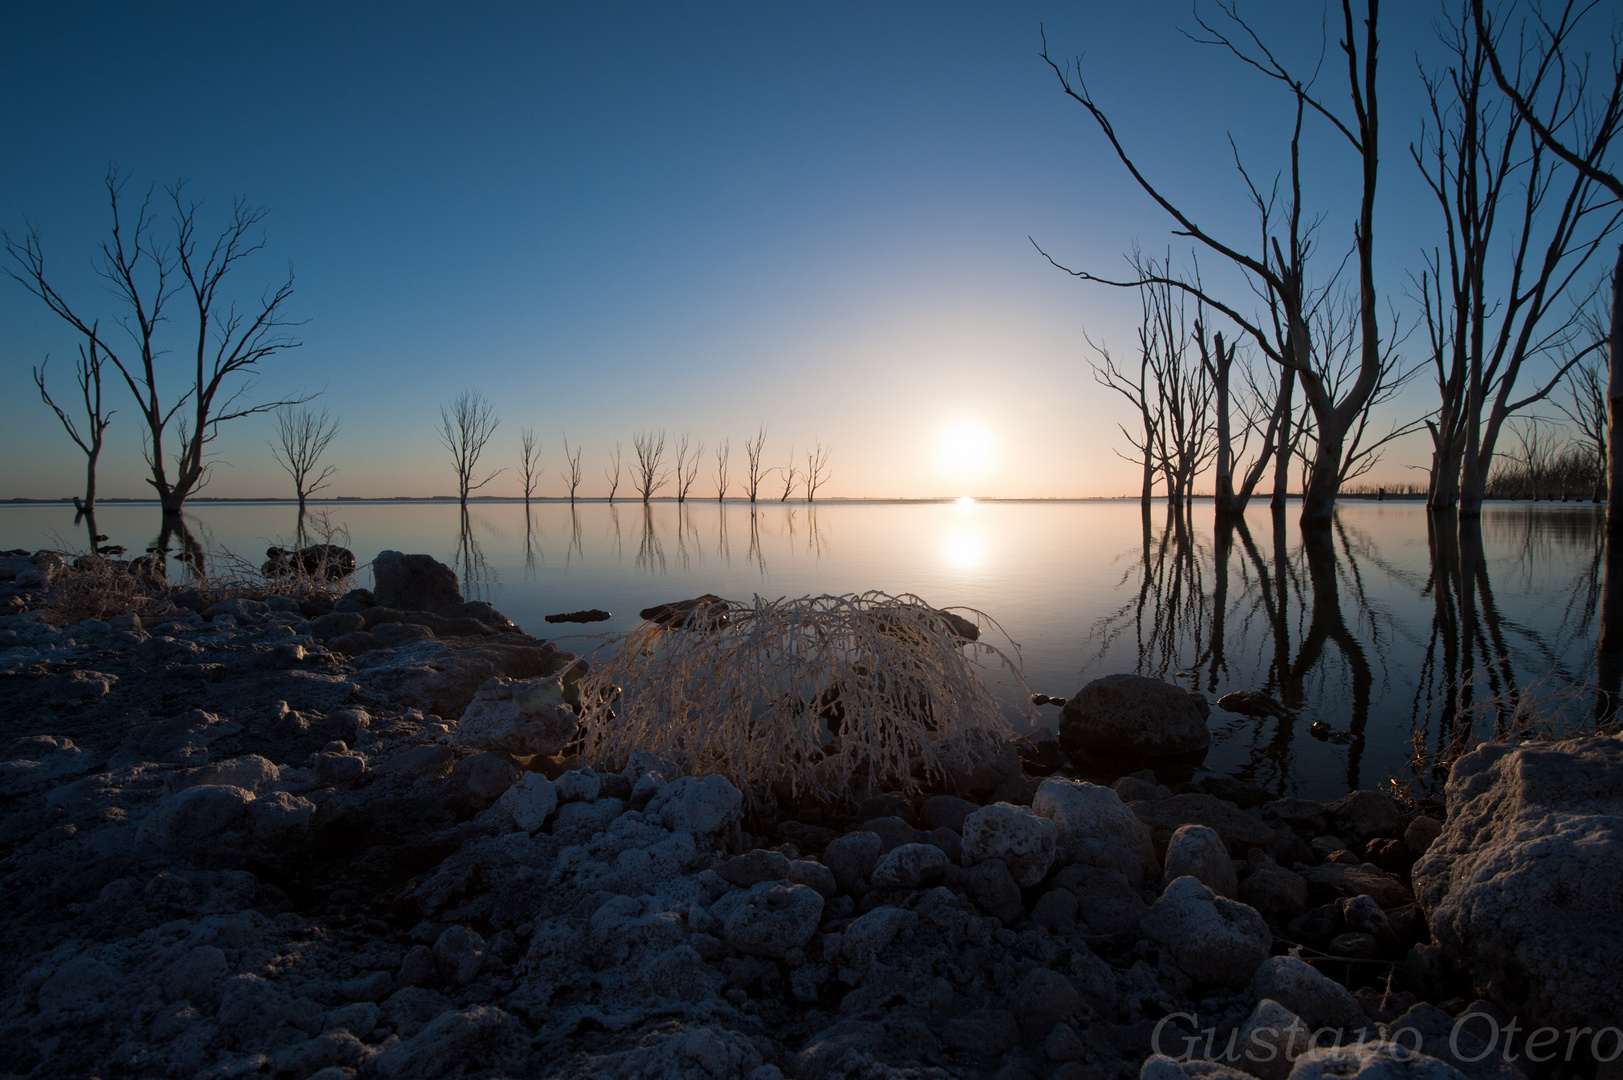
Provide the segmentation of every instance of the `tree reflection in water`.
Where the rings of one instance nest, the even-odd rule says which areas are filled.
[[[477,538],[473,520],[466,507],[460,510],[460,529],[452,566],[458,576],[464,599],[490,602],[495,595],[499,582],[495,570],[489,563]],[[486,532],[495,534],[495,530],[488,521],[480,518],[479,525]]]

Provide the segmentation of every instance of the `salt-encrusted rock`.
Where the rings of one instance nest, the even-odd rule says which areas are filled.
[[[1160,1054],[1155,1054],[1145,1060],[1140,1069],[1140,1080],[1256,1080],[1251,1074],[1222,1063],[1202,1060],[1179,1060]]]
[[[1071,1024],[1061,1022],[1055,1024],[1044,1042],[1044,1056],[1050,1061],[1061,1063],[1082,1060],[1087,1054],[1088,1048]]]
[[[1053,862],[1057,832],[1055,822],[1026,807],[996,802],[969,815],[963,823],[963,853],[965,861],[972,864],[987,859],[1001,859],[1008,867],[1016,883],[1022,887],[1034,886],[1044,878]]]
[[[746,891],[729,894],[712,906],[711,912],[722,924],[724,940],[732,947],[752,955],[781,958],[790,950],[804,946],[818,929],[824,903],[822,896],[811,888],[780,882],[761,882]]]
[[[1458,759],[1445,789],[1449,817],[1440,836],[1413,869],[1416,892],[1436,940],[1448,958],[1469,974],[1478,993],[1532,1023],[1560,1028],[1614,1024],[1623,1013],[1623,935],[1616,930],[1623,921],[1623,739],[1594,737],[1522,746],[1487,744]]]
[[[1311,1031],[1300,1016],[1279,1002],[1264,997],[1258,1003],[1240,1030],[1236,1045],[1242,1058],[1238,1063],[1259,1080],[1287,1080],[1296,1061],[1310,1045]]]
[[[373,597],[378,606],[389,608],[432,611],[463,603],[455,571],[426,554],[407,554],[386,549],[375,556],[372,565],[374,580]]]
[[[1010,997],[1010,1003],[1020,1024],[1033,1033],[1048,1032],[1058,1023],[1071,1017],[1083,1008],[1083,998],[1069,979],[1058,972],[1045,968],[1036,968],[1029,972],[1019,983]]]
[[[247,815],[249,833],[256,857],[274,859],[294,852],[308,836],[316,807],[311,800],[284,791],[272,791],[248,803]]]
[[[1359,1003],[1345,988],[1297,957],[1275,956],[1263,961],[1252,977],[1250,988],[1254,997],[1273,999],[1301,1018],[1312,1030],[1327,1027],[1354,1030],[1367,1022]]]
[[[1160,872],[1149,830],[1110,788],[1052,776],[1042,783],[1033,801],[1032,809],[1038,815],[1052,820],[1055,824],[1057,845],[1072,862],[1118,871],[1136,888],[1159,877]]]
[[[541,829],[545,821],[557,806],[558,802],[553,784],[545,775],[535,772],[526,772],[520,779],[503,793],[499,800],[499,805],[506,810],[520,828],[532,833]]]
[[[1089,866],[1068,866],[1055,876],[1055,883],[1076,895],[1078,920],[1090,933],[1099,935],[1135,932],[1148,910],[1141,888],[1131,885],[1123,875],[1117,872]]]
[[[246,832],[249,809],[255,798],[252,793],[236,787],[211,785],[191,788],[166,796],[153,808],[140,828],[140,838],[173,855],[215,861],[211,856],[226,854],[214,850],[221,838],[234,832]]]
[[[469,928],[457,925],[449,927],[438,936],[431,951],[441,977],[454,986],[463,986],[477,980],[484,963],[485,941],[479,934]]]
[[[1161,680],[1125,673],[1106,676],[1088,683],[1068,699],[1058,721],[1059,736],[1066,747],[1130,756],[1166,756],[1200,750],[1212,741],[1206,720],[1209,709],[1203,698]]]
[[[1361,845],[1374,837],[1394,837],[1400,835],[1402,827],[1401,815],[1394,799],[1386,793],[1374,790],[1363,789],[1349,792],[1329,804],[1327,809],[1331,822],[1339,834]]]
[[[920,831],[901,818],[893,816],[886,816],[868,820],[863,823],[863,830],[876,834],[881,838],[883,852],[887,852],[904,845],[920,842],[921,836]]]
[[[406,985],[389,996],[383,1003],[381,1015],[406,1040],[419,1032],[430,1022],[442,1014],[454,1010],[454,1005],[449,999],[432,990],[413,985]]]
[[[828,957],[850,968],[862,968],[868,966],[896,937],[900,932],[913,926],[918,922],[918,914],[913,911],[887,905],[875,908],[852,922],[839,937],[835,955]]]
[[[509,698],[477,698],[469,703],[456,730],[456,739],[459,744],[486,751],[501,751],[520,757],[553,755],[561,751],[576,734],[579,719],[563,700],[563,685],[559,678],[538,677],[508,684]]]
[[[485,1070],[508,1071],[520,1063],[529,1043],[521,1026],[499,1008],[479,1005],[462,1012],[442,1013],[414,1036],[394,1045],[372,1060],[372,1069],[385,1080],[430,1080],[458,1073]]]
[[[458,763],[455,772],[460,774],[470,797],[482,805],[498,800],[521,776],[521,771],[506,754],[488,752],[475,755]]]
[[[1343,1046],[1308,1050],[1299,1057],[1289,1075],[1289,1080],[1468,1080],[1463,1073],[1444,1062],[1393,1042],[1371,1041]]]
[[[1271,948],[1272,935],[1260,914],[1248,906],[1219,897],[1191,876],[1172,881],[1141,923],[1144,932],[1169,948],[1178,967],[1193,978],[1205,982],[1238,987],[1246,985]]]
[[[780,881],[789,879],[790,861],[783,853],[766,849],[755,849],[728,860],[716,867],[716,873],[730,884],[742,888],[749,888],[763,881]]]
[[[827,899],[833,897],[839,888],[831,869],[821,863],[809,860],[794,860],[789,862],[788,879],[791,883],[809,886]]]
[[[189,770],[172,782],[174,790],[202,786],[231,786],[259,794],[271,788],[280,778],[280,768],[262,756],[249,754]]]
[[[1169,841],[1162,882],[1163,887],[1180,876],[1192,876],[1220,896],[1234,899],[1238,889],[1237,875],[1226,845],[1216,831],[1204,825],[1183,825],[1174,831]]]
[[[877,834],[864,831],[858,831],[846,834],[830,842],[824,852],[824,862],[833,874],[840,889],[848,892],[858,879],[866,879],[873,871],[883,852],[883,842]]]
[[[947,855],[935,845],[914,843],[900,846],[882,855],[870,875],[870,884],[875,888],[892,888],[917,889],[938,882],[948,867]]]
[[[84,669],[76,669],[51,678],[49,685],[51,697],[57,701],[80,704],[96,700],[107,695],[118,682],[117,676]]]
[[[719,774],[703,777],[680,777],[665,785],[646,806],[644,813],[649,820],[661,822],[668,830],[692,832],[695,837],[717,838],[732,830],[737,824],[741,815],[742,796],[736,787]]]
[[[553,781],[560,802],[591,801],[597,798],[601,787],[601,778],[590,768],[566,770]]]
[[[589,803],[578,802],[561,804],[558,809],[552,835],[562,844],[582,844],[607,830],[613,822],[624,810],[624,805],[619,799],[602,798]]]

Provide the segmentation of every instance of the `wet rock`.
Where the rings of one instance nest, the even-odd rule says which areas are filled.
[[[1055,777],[1042,783],[1032,804],[1036,814],[1055,821],[1057,846],[1071,862],[1118,871],[1136,888],[1158,878],[1160,873],[1149,829],[1120,799],[1111,789],[1083,782]]]
[[[1396,803],[1391,796],[1383,792],[1365,789],[1349,792],[1328,805],[1327,810],[1331,821],[1339,833],[1360,845],[1376,837],[1397,837],[1402,832],[1402,818]]]
[[[1114,674],[1092,681],[1070,697],[1059,718],[1059,738],[1067,748],[1127,756],[1167,756],[1201,750],[1211,742],[1204,703],[1189,692],[1160,680],[1131,674]]]
[[[870,875],[870,884],[875,888],[919,889],[939,881],[949,865],[946,854],[937,846],[914,843],[900,846],[882,855]]]
[[[963,824],[963,848],[965,861],[972,863],[987,859],[1000,859],[1006,864],[1017,885],[1027,887],[1037,884],[1045,877],[1054,859],[1058,831],[1054,821],[1027,808],[997,802],[968,815]]]
[[[1236,872],[1225,843],[1215,830],[1203,825],[1183,825],[1173,832],[1168,844],[1162,883],[1163,888],[1179,877],[1191,875],[1218,895],[1234,899],[1239,888]]]
[[[1596,737],[1520,746],[1489,743],[1458,759],[1445,788],[1449,816],[1442,833],[1413,869],[1416,892],[1436,940],[1450,960],[1467,972],[1480,994],[1534,1023],[1560,1027],[1608,1024],[1623,1016],[1623,985],[1615,976],[1623,966],[1623,855],[1623,739]]]
[[[1272,935],[1261,915],[1248,906],[1217,896],[1194,878],[1184,877],[1172,882],[1143,919],[1142,928],[1147,935],[1167,946],[1179,968],[1198,981],[1237,987],[1247,985],[1271,947]]]
[[[829,843],[824,853],[824,862],[833,875],[841,891],[850,891],[859,879],[867,879],[874,869],[883,853],[883,842],[876,833],[860,831],[847,834]]]
[[[803,947],[817,931],[824,907],[823,897],[811,888],[780,882],[760,882],[747,891],[730,894],[711,907],[712,914],[722,922],[724,940],[732,947],[752,955],[781,958],[790,950]]]
[[[1314,1029],[1326,1027],[1354,1030],[1367,1022],[1357,1000],[1343,986],[1330,979],[1300,958],[1287,956],[1268,957],[1257,969],[1250,983],[1251,994],[1259,999],[1268,998],[1280,1003]]]
[[[386,549],[375,556],[372,564],[375,602],[382,607],[432,611],[463,603],[455,571],[426,554],[407,554]]]

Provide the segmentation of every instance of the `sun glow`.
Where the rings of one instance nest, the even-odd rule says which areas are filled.
[[[951,425],[942,431],[937,444],[938,458],[943,474],[954,480],[963,481],[982,477],[990,470],[994,453],[994,441],[986,428],[975,422],[963,421]]]

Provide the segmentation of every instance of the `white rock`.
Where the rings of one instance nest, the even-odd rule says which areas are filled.
[[[1178,967],[1193,978],[1205,982],[1237,987],[1246,986],[1269,952],[1273,937],[1261,915],[1249,906],[1219,897],[1193,877],[1180,877],[1171,883],[1140,924],[1145,933],[1169,948]]]
[[[691,832],[697,837],[716,837],[734,827],[740,819],[742,800],[741,792],[719,774],[704,777],[681,777],[663,786],[648,804],[644,812],[649,821],[660,821],[669,830]]]
[[[1299,1057],[1289,1076],[1289,1080],[1466,1080],[1465,1075],[1445,1062],[1391,1042],[1373,1041],[1360,1044],[1310,1050]]]
[[[1163,887],[1179,877],[1192,875],[1218,895],[1233,899],[1238,893],[1238,880],[1234,864],[1220,835],[1211,827],[1195,824],[1184,824],[1173,832],[1168,845],[1162,882]]]
[[[946,854],[938,847],[928,844],[904,844],[882,855],[871,874],[870,883],[874,888],[890,888],[917,889],[939,880],[949,864]]]
[[[962,829],[964,861],[967,866],[992,858],[1001,859],[1008,867],[1016,883],[1022,887],[1034,886],[1046,875],[1054,859],[1057,831],[1055,822],[1034,812],[1031,808],[999,802],[982,808],[967,816]]]
[[[597,799],[601,786],[601,780],[591,768],[569,770],[561,774],[553,783],[559,802],[589,802]]]
[[[459,744],[486,751],[505,751],[517,756],[550,755],[558,753],[575,736],[579,720],[564,701],[561,680],[538,678],[510,683],[510,687],[488,691],[494,693],[506,690],[512,695],[508,698],[477,698],[468,705],[456,729],[456,740]]]
[[[1265,997],[1257,1005],[1239,1033],[1237,1047],[1242,1059],[1240,1063],[1246,1071],[1262,1080],[1286,1080],[1295,1062],[1311,1045],[1312,1034],[1299,1016],[1277,1001]]]
[[[824,904],[822,896],[809,887],[778,882],[761,882],[747,891],[736,892],[724,897],[711,908],[712,914],[722,922],[724,940],[735,949],[755,955],[780,958],[791,949],[803,947],[818,929]]]
[[[527,772],[498,799],[499,807],[506,811],[520,828],[531,833],[537,832],[556,808],[559,801],[553,784],[543,773]]]
[[[1057,844],[1071,862],[1113,870],[1123,874],[1132,886],[1139,888],[1159,877],[1159,869],[1149,828],[1125,805],[1112,789],[1080,781],[1051,777],[1041,784],[1033,800],[1032,810],[1038,815],[1053,820],[1057,829]]]

